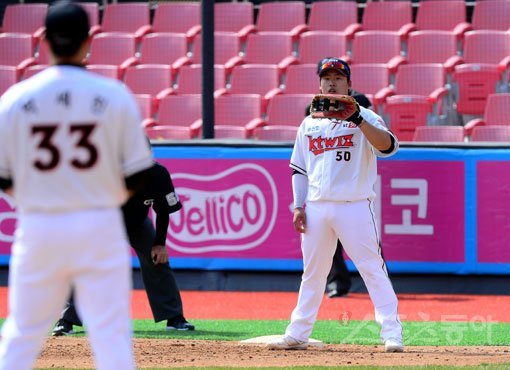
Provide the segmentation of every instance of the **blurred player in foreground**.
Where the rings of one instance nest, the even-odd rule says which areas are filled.
[[[52,56],[53,66],[14,86],[3,95],[0,104],[0,187],[5,190],[11,189],[19,212],[9,271],[9,315],[2,328],[2,339],[0,343],[0,370],[27,370],[32,368],[54,319],[58,316],[73,285],[76,295],[76,303],[89,329],[89,337],[98,370],[135,369],[132,345],[132,332],[130,312],[131,270],[130,250],[120,208],[130,194],[140,189],[154,161],[140,125],[141,116],[134,98],[121,83],[86,71],[82,64],[89,46],[89,23],[87,13],[77,4],[59,1],[49,8],[45,21],[46,37]]]
[[[377,174],[377,156],[385,157],[394,154],[398,148],[398,142],[395,136],[387,130],[382,119],[372,111],[362,107],[351,97],[347,97],[351,83],[350,67],[343,60],[332,58],[323,61],[319,74],[320,93],[350,99],[353,112],[344,119],[331,118],[329,109],[334,103],[323,104],[324,111],[306,117],[299,127],[289,167],[293,169],[292,183],[294,198],[294,211],[293,222],[295,230],[302,234],[302,247],[304,268],[297,306],[291,316],[291,321],[283,337],[268,344],[269,349],[306,349],[324,293],[325,285],[338,238],[358,270],[366,285],[375,308],[375,319],[381,326],[380,336],[387,352],[402,352],[404,348],[402,341],[402,328],[397,311],[398,303],[382,257],[374,209],[374,186]]]

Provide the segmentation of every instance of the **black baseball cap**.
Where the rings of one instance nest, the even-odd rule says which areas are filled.
[[[320,78],[327,72],[331,70],[335,70],[336,71],[347,77],[348,80],[350,80],[350,75],[351,73],[348,64],[344,61],[338,58],[325,58],[319,62],[318,70],[317,72]]]
[[[69,0],[62,0],[56,2],[49,7],[45,20],[46,36],[51,49],[56,56],[71,56],[75,54],[86,39],[87,39],[90,26],[88,16],[83,7]]]

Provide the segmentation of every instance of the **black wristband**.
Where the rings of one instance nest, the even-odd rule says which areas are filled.
[[[360,113],[361,112],[357,111],[346,120],[352,122],[358,126],[363,122],[363,118]]]

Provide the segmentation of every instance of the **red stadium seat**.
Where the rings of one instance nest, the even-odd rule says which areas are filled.
[[[154,111],[153,99],[151,95],[147,94],[134,94],[135,98],[140,109],[141,114],[143,119],[142,124],[143,127],[148,127],[155,126],[156,122],[153,118],[155,112]]]
[[[369,100],[371,101],[374,111],[378,111],[379,103],[384,100],[389,92],[388,90],[389,84],[389,75],[388,70],[385,64],[354,64],[350,66],[351,72],[351,76],[352,88],[357,91],[361,92],[366,95]]]
[[[356,2],[352,1],[314,1],[311,6],[308,23],[309,31],[338,31],[344,33],[348,39],[352,39],[355,33],[361,30],[361,26],[358,22],[358,7]]]
[[[214,131],[214,135],[216,139],[246,139],[247,137],[247,132],[245,128],[244,127],[230,126],[226,125],[222,126],[216,126],[215,124]]]
[[[500,91],[504,91],[508,89],[508,73],[510,65],[510,34],[502,31],[470,31],[465,34],[464,53],[464,59],[465,63],[455,67],[455,71],[453,77],[458,90],[457,97],[457,104],[456,108],[459,113],[465,115],[479,115],[483,114],[488,95]],[[483,1],[482,3],[493,1]]]
[[[257,140],[278,141],[290,141],[294,142],[296,138],[298,127],[296,126],[286,126],[274,125],[272,126],[267,126],[256,128],[253,132],[253,138]]]
[[[18,74],[16,68],[11,66],[0,66],[0,96],[10,87],[19,81],[18,76]]]
[[[268,102],[274,95],[280,93],[278,71],[275,65],[242,65],[233,69],[231,77],[230,87],[225,91],[230,94],[259,94],[263,99],[262,112],[264,112]]]
[[[316,65],[321,58],[320,56],[336,56],[348,62],[349,58],[347,55],[347,42],[346,35],[340,32],[330,31],[310,31],[302,34],[299,42],[298,53],[299,62],[303,64],[311,63]]]
[[[474,127],[481,126],[507,125],[510,126],[510,93],[503,93],[501,94],[492,94],[488,95],[487,102],[484,110],[484,114],[483,118],[474,119],[468,122],[465,126],[466,133],[470,135]]]
[[[44,3],[36,3],[32,4],[11,4],[6,6],[3,18],[2,29],[1,31],[5,33],[16,33],[29,34],[33,39],[33,46],[35,46],[42,38],[45,29],[44,22],[48,7],[48,4]]]
[[[150,24],[150,14],[149,3],[143,3],[115,3],[107,4],[104,9],[102,22],[101,26],[102,32],[128,33],[134,36],[136,41],[139,42],[143,36],[152,31],[152,28]]]
[[[313,97],[313,94],[281,94],[273,97],[269,103],[267,110],[267,116],[266,121],[267,125],[272,126],[276,125],[293,126],[298,127],[304,119],[306,107],[309,105]]]
[[[88,15],[89,19],[90,26],[89,35],[93,36],[101,31],[101,28],[99,20],[99,4],[96,2],[79,2],[81,3],[77,3],[84,8]]]
[[[406,37],[408,33],[416,29],[415,25],[412,21],[412,5],[410,1],[396,1],[374,2],[366,2],[366,6],[363,13],[362,26],[363,30],[375,30],[392,31],[397,32],[399,36]]]
[[[409,63],[442,63],[448,75],[453,73],[455,66],[463,63],[462,58],[457,55],[457,41],[455,36],[452,32],[446,31],[419,31],[413,32],[409,35],[407,47],[407,58]],[[424,1],[426,4],[428,1]]]
[[[215,32],[214,37],[215,48],[214,51],[214,63],[222,65],[229,71],[235,66],[241,63],[243,59],[239,56],[240,48],[241,48],[239,39],[234,33],[226,32]],[[195,64],[202,64],[202,39],[201,35],[197,35],[193,44],[193,54],[192,59]]]
[[[396,32],[388,31],[365,31],[356,33],[352,47],[351,64],[368,63],[385,63],[391,73],[395,73],[398,68],[405,60],[401,55],[401,45],[399,36]]]
[[[451,0],[447,1],[437,0],[428,0],[420,2],[416,17],[416,25],[419,30],[433,30],[450,31],[458,38],[462,38],[464,33],[471,29],[471,25],[467,22],[466,3],[464,0]]]
[[[470,141],[475,142],[483,141],[494,142],[510,142],[510,126],[504,125],[494,125],[492,126],[478,126],[473,129],[470,139]]]
[[[414,132],[413,141],[418,142],[464,142],[464,128],[461,126],[418,126]]]
[[[159,126],[146,127],[145,130],[147,137],[151,140],[182,140],[191,139],[190,132],[189,130],[183,129],[181,127],[177,127],[164,125],[157,125]]]
[[[291,37],[285,33],[271,32],[263,32],[265,33],[253,34],[248,35],[245,54],[243,58],[243,62],[249,64],[272,64],[277,65],[281,73],[284,73],[287,67],[298,62],[296,58],[292,56],[293,50],[293,45]]]
[[[234,32],[241,42],[244,43],[248,35],[256,30],[254,23],[254,7],[252,2],[223,2],[214,4],[215,16],[214,23],[216,32]]]
[[[159,100],[172,93],[171,67],[167,65],[142,65],[134,66],[128,68],[125,73],[124,80],[125,84],[129,87],[134,94],[148,94],[152,96],[154,100],[154,110],[156,110]]]
[[[201,30],[200,3],[198,2],[169,2],[171,3],[158,2],[157,7],[154,12],[153,27],[153,32],[164,33],[179,33],[185,35],[188,43],[190,43]]]
[[[265,2],[260,5],[256,25],[257,31],[260,32],[274,31],[287,32],[295,39],[303,32],[307,30],[305,15],[305,3],[302,1],[287,1],[283,2]]]
[[[395,85],[393,91],[394,95],[387,98],[383,107],[385,113],[389,118],[388,122],[392,131],[396,134],[399,139],[403,141],[411,141],[416,127],[434,123],[439,123],[440,116],[444,116],[447,104],[448,90],[444,87],[445,83],[445,75],[444,70],[441,64],[408,64],[400,67],[396,76]]]
[[[158,64],[171,66],[172,74],[175,77],[181,67],[188,64],[191,64],[191,60],[187,55],[187,44],[185,34],[159,33],[152,33],[144,38],[141,45],[139,61],[142,64]]]
[[[202,94],[202,64],[193,64],[191,65],[183,66],[180,70],[177,79],[176,93],[181,94]],[[215,75],[215,90],[220,90],[225,88],[225,68],[220,65],[214,65]]]
[[[119,70],[117,66],[111,65],[88,65],[85,67],[89,70],[102,76],[117,79],[119,79]]]
[[[171,95],[162,99],[159,104],[157,116],[158,126],[169,126],[173,127],[174,131],[182,131],[182,135],[191,138],[197,137],[200,132],[202,124],[201,113],[201,95],[194,94],[196,95]]]
[[[50,52],[48,43],[44,40],[43,41],[39,43],[35,57],[36,63],[46,65],[50,64]]]
[[[19,80],[24,70],[29,66],[35,64],[35,59],[31,56],[33,55],[32,36],[27,34],[4,34],[0,34],[0,65],[15,67],[17,72],[17,80]]]
[[[23,74],[23,79],[27,79],[38,73],[42,71],[48,67],[48,65],[44,65],[38,64],[37,65],[33,65],[25,69],[24,73]]]
[[[317,70],[317,64],[301,64],[297,65],[290,65],[285,76],[285,85],[283,93],[288,94],[315,94],[319,92],[320,84],[319,78],[316,72]]]
[[[493,0],[489,1],[476,1],[473,11],[471,24],[475,30],[495,30],[506,31],[510,30],[510,2],[506,0]]]
[[[138,60],[135,56],[135,41],[134,36],[127,34],[108,34],[102,33],[93,37],[91,43],[89,54],[87,61],[88,64],[92,64],[113,65],[119,67],[119,77],[122,78],[125,70],[128,67],[137,64]]]
[[[237,94],[233,95],[227,94],[217,97],[215,100],[215,128],[216,132],[222,131],[228,131],[231,129],[225,126],[237,126],[237,128],[241,128],[244,133],[243,138],[256,127],[260,126],[264,123],[261,117],[261,97],[257,94]],[[231,132],[235,134],[236,129]]]

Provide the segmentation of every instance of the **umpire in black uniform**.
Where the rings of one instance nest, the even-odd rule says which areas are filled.
[[[122,208],[129,241],[136,252],[139,259],[144,284],[155,322],[167,320],[167,330],[194,330],[194,326],[184,318],[181,296],[173,274],[168,261],[168,255],[166,247],[166,239],[169,222],[169,215],[181,209],[182,205],[176,193],[168,169],[156,162],[154,166],[150,169],[148,178],[144,188],[129,200]],[[61,318],[57,323],[52,333],[54,337],[73,333],[73,325],[82,326],[82,322],[75,309],[72,295],[64,310]],[[156,229],[148,216],[151,206],[156,215]]]

